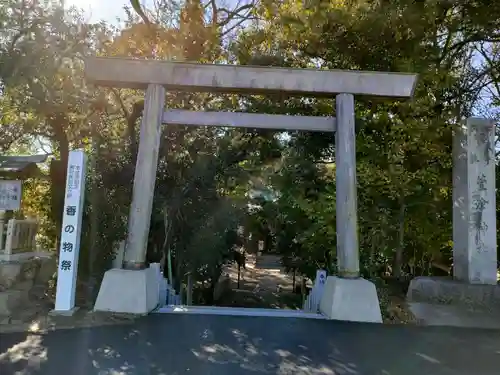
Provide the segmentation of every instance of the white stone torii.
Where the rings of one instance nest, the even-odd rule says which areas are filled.
[[[331,319],[382,322],[376,289],[372,283],[359,277],[359,251],[358,246],[354,104],[354,95],[362,95],[401,98],[411,98],[418,77],[414,74],[332,70],[297,69],[251,66],[197,64],[166,61],[92,57],[85,61],[86,78],[96,85],[146,90],[144,111],[141,124],[140,141],[135,172],[124,268],[106,271],[94,309],[99,310],[132,313],[148,313],[158,305],[156,274],[144,268],[147,240],[151,216],[162,123],[201,126],[225,126],[293,130],[335,132],[337,207],[336,205],[338,277],[328,277],[320,310]],[[336,95],[336,119],[329,117],[294,116],[174,110],[164,111],[165,89],[176,91],[211,92],[254,94],[286,93],[290,95],[329,97]]]

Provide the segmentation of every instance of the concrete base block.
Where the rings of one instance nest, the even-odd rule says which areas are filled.
[[[14,290],[10,289],[12,290],[7,290],[0,292],[0,315],[4,315],[8,316],[14,313],[21,307],[29,302],[29,290]]]
[[[407,300],[410,302],[423,302],[452,304],[475,305],[500,307],[500,285],[475,284],[459,281],[446,277],[418,277],[411,280],[407,294]]]
[[[320,312],[330,319],[361,322],[382,323],[382,317],[376,287],[372,282],[361,278],[355,279],[346,279],[333,276],[328,276],[320,303]]]
[[[49,315],[52,316],[73,316],[79,309],[79,307],[75,307],[70,310],[53,310],[49,311]]]
[[[159,282],[154,268],[148,268],[140,270],[111,269],[105,273],[94,308],[95,311],[100,311],[135,314],[147,314],[156,308],[159,304]]]

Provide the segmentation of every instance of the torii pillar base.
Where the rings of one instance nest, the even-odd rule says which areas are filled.
[[[376,287],[372,282],[361,278],[350,279],[333,276],[329,276],[326,282],[320,303],[320,312],[329,319],[360,322],[383,323]]]
[[[159,283],[157,274],[154,268],[147,268],[140,270],[112,269],[105,272],[94,308],[94,311],[100,311],[120,313],[141,314],[148,314],[159,306]]]

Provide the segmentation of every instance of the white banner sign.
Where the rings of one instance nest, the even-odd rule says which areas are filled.
[[[75,296],[77,277],[79,252],[85,185],[86,158],[85,153],[81,150],[76,150],[69,153],[67,172],[66,187],[61,236],[56,295],[55,312],[73,311],[75,304]]]
[[[0,210],[8,211],[9,210],[19,210],[21,201],[22,191],[22,182],[18,180],[0,180]]]

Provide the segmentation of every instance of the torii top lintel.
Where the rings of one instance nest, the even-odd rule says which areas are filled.
[[[167,61],[100,57],[92,57],[85,60],[85,73],[88,81],[97,85],[124,88],[144,89],[150,84],[160,84],[171,90],[199,92],[215,92],[259,94],[286,93],[290,95],[317,96],[329,96],[340,93],[349,93],[357,95],[403,98],[410,98],[413,94],[418,75],[409,73],[393,73],[366,71],[299,69],[253,66],[204,64]]]

